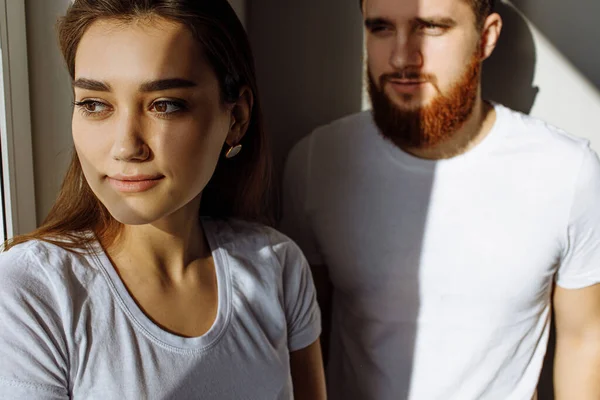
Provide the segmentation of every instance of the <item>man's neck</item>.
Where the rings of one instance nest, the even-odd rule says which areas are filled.
[[[436,160],[453,158],[467,152],[479,144],[488,135],[496,120],[496,114],[493,106],[479,98],[474,106],[472,114],[460,129],[448,140],[433,147],[427,148],[402,148],[402,150],[416,157],[423,159]]]

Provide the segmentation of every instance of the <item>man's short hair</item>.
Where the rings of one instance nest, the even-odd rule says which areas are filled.
[[[496,0],[463,0],[468,2],[472,7],[476,17],[476,22],[479,29],[481,29],[485,20],[490,14],[494,12],[495,4]],[[364,0],[360,0],[361,11]]]

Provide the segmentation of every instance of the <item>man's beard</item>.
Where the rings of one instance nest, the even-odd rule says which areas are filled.
[[[384,75],[380,78],[380,85],[378,89],[369,70],[368,77],[368,88],[372,106],[373,119],[383,136],[387,138],[401,148],[424,149],[433,147],[448,140],[461,128],[471,115],[477,100],[480,79],[481,63],[478,57],[474,57],[464,74],[452,87],[448,94],[438,94],[428,105],[403,109],[392,102],[383,91],[388,79],[396,79],[405,78],[417,80],[425,80],[435,85],[435,79],[430,76],[424,76],[419,73],[400,73]],[[404,99],[409,100],[413,95],[407,94]]]

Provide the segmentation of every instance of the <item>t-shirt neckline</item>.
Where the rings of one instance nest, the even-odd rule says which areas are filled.
[[[95,255],[96,261],[108,282],[113,295],[121,308],[136,328],[152,341],[164,347],[174,351],[200,352],[208,350],[218,343],[225,332],[231,318],[231,283],[228,259],[218,242],[218,237],[214,233],[212,220],[203,217],[201,221],[205,235],[209,244],[215,267],[218,291],[218,308],[215,320],[209,330],[203,335],[191,338],[180,336],[165,330],[152,321],[139,307],[127,289],[104,250],[99,243],[96,244]]]

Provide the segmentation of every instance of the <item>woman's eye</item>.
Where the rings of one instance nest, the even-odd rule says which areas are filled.
[[[85,114],[98,114],[104,112],[108,110],[109,106],[99,101],[93,100],[85,100],[87,101],[75,102],[75,105]]]
[[[164,101],[157,101],[152,104],[151,110],[159,114],[170,114],[181,110],[185,107],[181,103],[172,101],[162,100]]]

